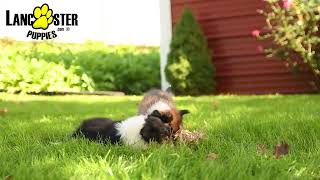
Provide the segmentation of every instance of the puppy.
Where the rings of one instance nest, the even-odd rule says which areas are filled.
[[[161,119],[162,115],[156,110],[149,115],[140,115],[132,117],[122,121],[114,121],[110,119],[106,118],[93,118],[85,120],[80,126],[73,134],[73,137],[77,137],[82,136],[90,140],[106,143],[116,144],[121,143],[132,146],[137,147],[144,147],[148,143],[154,141],[160,143],[166,138],[170,136],[172,132],[171,128],[169,124],[172,119],[168,118]]]
[[[177,109],[173,101],[173,94],[167,91],[164,91],[156,89],[152,89],[145,94],[142,100],[139,105],[138,110],[138,115],[146,115],[150,114],[155,110],[159,111],[162,117],[160,118],[165,119],[172,119],[169,124],[172,128],[173,134],[177,132],[181,127],[182,129],[182,123],[183,115],[187,114],[190,112],[187,110],[177,110]]]

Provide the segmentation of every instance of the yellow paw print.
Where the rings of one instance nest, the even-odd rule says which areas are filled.
[[[33,12],[33,14],[35,18],[36,19],[32,25],[33,28],[36,29],[40,29],[46,30],[51,23],[53,22],[53,18],[52,16],[53,12],[51,8],[50,10],[49,7],[47,4],[44,4],[40,7],[36,7]]]

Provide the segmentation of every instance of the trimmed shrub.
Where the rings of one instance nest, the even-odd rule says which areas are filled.
[[[168,62],[166,66],[165,71],[167,78],[172,87],[172,89],[176,94],[180,94],[184,95],[188,94],[192,95],[196,95],[213,93],[215,89],[215,83],[214,79],[215,69],[211,61],[211,57],[210,52],[207,46],[207,42],[196,20],[189,9],[185,9],[180,20],[176,25],[173,33],[172,40],[170,46],[170,51],[168,55]]]

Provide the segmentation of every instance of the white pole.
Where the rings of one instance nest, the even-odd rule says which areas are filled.
[[[166,90],[171,85],[167,82],[164,70],[167,63],[167,56],[169,52],[170,48],[169,46],[171,41],[172,34],[172,30],[171,11],[171,4],[170,0],[159,0],[160,10],[160,62],[161,82],[161,88],[162,90]]]

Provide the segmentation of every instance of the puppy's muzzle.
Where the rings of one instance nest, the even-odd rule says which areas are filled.
[[[166,137],[171,135],[172,133],[172,129],[167,123],[165,126],[161,128],[161,133],[162,137]]]

